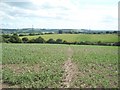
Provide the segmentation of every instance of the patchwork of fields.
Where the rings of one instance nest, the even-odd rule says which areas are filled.
[[[53,88],[62,87],[73,87],[86,88],[95,87],[114,88],[118,88],[118,47],[114,46],[115,47],[109,46],[92,46],[72,45],[42,44],[3,44],[2,49],[2,66],[3,70],[2,71],[3,87],[9,87],[13,88],[14,87],[18,88],[21,87],[30,88],[34,88],[55,87]]]
[[[48,35],[43,35],[29,36],[23,36],[19,38],[21,38],[26,37],[30,39],[33,39],[34,37],[34,39],[40,36],[46,40],[46,41],[51,38],[55,40],[58,39],[67,40],[65,41],[72,42],[79,42],[83,41],[98,42],[98,41],[110,43],[111,42],[118,42],[118,35],[116,34],[50,34]]]

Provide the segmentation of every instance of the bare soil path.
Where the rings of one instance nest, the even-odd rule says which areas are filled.
[[[75,77],[78,70],[78,69],[75,63],[72,62],[72,56],[74,52],[73,51],[70,46],[67,51],[68,58],[65,62],[63,68],[65,72],[63,76],[63,81],[62,86],[66,88],[69,88],[70,87],[72,82]]]

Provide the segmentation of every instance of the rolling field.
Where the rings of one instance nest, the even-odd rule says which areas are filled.
[[[118,88],[118,47],[114,46],[115,47],[109,46],[84,46],[82,45],[78,46],[72,45],[42,44],[3,44],[2,49],[2,66],[3,70],[2,71],[3,87],[9,87],[14,88],[12,87],[20,88],[18,87],[25,88],[34,88],[55,87],[53,88],[65,87],[69,88],[71,87],[88,88],[92,87],[93,88],[97,87],[108,88]]]
[[[50,39],[51,38],[55,39],[53,40],[60,39],[65,40],[69,42],[76,42],[74,41],[79,42],[83,41],[98,42],[98,41],[105,42],[118,42],[118,36],[115,34],[51,34],[47,35],[43,35],[31,36],[23,36],[19,38],[28,37],[30,39],[36,38],[40,36],[44,38],[46,40]]]

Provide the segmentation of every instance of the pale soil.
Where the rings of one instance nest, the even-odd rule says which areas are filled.
[[[0,89],[5,88],[21,88],[17,85],[15,85],[13,86],[6,83],[2,83],[1,85],[0,83]]]
[[[72,60],[73,50],[69,47],[67,51],[68,58],[69,59],[65,61],[63,68],[65,72],[63,76],[63,80],[62,85],[63,87],[68,88],[72,85],[71,84],[73,81],[78,71],[78,69],[75,63],[72,62]]]
[[[7,65],[2,65],[2,68],[8,68],[17,74],[28,72],[34,71],[35,72],[39,72],[40,70],[40,65],[38,64],[31,65],[25,64],[5,64]]]
[[[9,85],[7,84],[2,83],[1,85],[0,83],[0,89],[5,88],[9,88]]]

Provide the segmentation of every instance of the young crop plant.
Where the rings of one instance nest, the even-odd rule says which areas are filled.
[[[74,81],[73,86],[74,87],[78,87],[80,86],[82,88],[118,88],[118,47],[102,46],[73,46],[72,48],[74,49],[74,53],[73,57],[74,63],[75,61],[79,69],[79,73],[77,79]]]
[[[49,45],[43,44],[45,45],[35,44],[4,44],[3,47],[3,73],[2,71],[3,77],[2,76],[3,81],[3,85],[4,84],[10,85],[7,87],[14,87],[29,88],[37,88],[54,87],[60,87],[62,79],[63,74],[64,72],[62,68],[62,66],[64,62],[67,58],[66,53],[65,54],[67,47],[60,45]],[[12,54],[11,52],[12,50]]]

